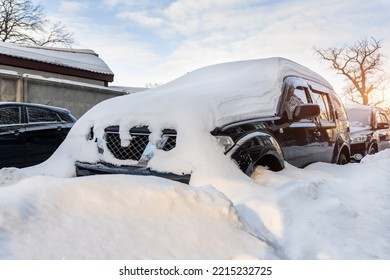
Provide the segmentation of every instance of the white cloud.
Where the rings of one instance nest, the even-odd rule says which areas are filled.
[[[63,12],[67,14],[73,13],[77,13],[82,12],[88,9],[89,3],[72,1],[61,1],[59,7],[59,9]]]
[[[112,7],[118,5],[120,2],[120,0],[103,0],[102,3],[104,5],[108,5],[106,6]]]
[[[387,33],[389,25],[385,15],[378,15],[373,12],[381,6],[378,2],[376,7],[371,3],[363,3],[359,0],[350,3],[339,3],[339,1],[332,1],[317,3],[301,1],[287,2],[278,6],[251,7],[235,6],[236,2],[226,6],[224,10],[208,12],[207,16],[201,12],[207,13],[201,6],[185,14],[185,10],[191,8],[192,1],[184,1],[187,5],[180,5],[170,9],[171,13],[165,13],[165,27],[172,32],[179,32],[184,38],[161,63],[150,69],[154,76],[166,81],[170,80],[202,66],[226,61],[275,56],[283,56],[294,60],[322,74],[334,84],[337,90],[341,90],[343,79],[327,68],[330,66],[314,55],[313,47],[340,47],[363,37],[372,36],[380,38],[386,37],[390,40]],[[369,18],[374,16],[381,25],[375,24],[371,25]],[[390,49],[387,47],[383,49],[384,53],[390,54]],[[190,19],[186,22],[180,12]],[[234,17],[230,15],[237,11]],[[182,19],[184,25],[180,24]]]
[[[194,69],[207,65],[226,61],[274,56],[283,56],[294,60],[315,70],[337,84],[341,84],[341,78],[328,69],[328,65],[315,56],[312,48],[339,47],[365,37],[373,36],[379,39],[384,39],[383,53],[390,58],[390,41],[389,2],[382,0],[365,1],[361,0],[340,1],[336,0],[321,1],[301,0],[289,1],[229,0],[225,1],[211,0],[178,0],[170,3],[151,1],[103,0],[102,3],[109,7],[111,12],[116,12],[116,16],[110,26],[99,23],[99,18],[82,19],[72,16],[64,23],[75,33],[78,42],[82,43],[83,47],[95,49],[114,71],[116,84],[132,86],[141,86],[149,82],[164,83]],[[385,64],[386,70],[390,74],[390,60]]]
[[[163,22],[163,19],[156,17],[152,17],[147,14],[144,12],[123,12],[125,13],[120,13],[118,14],[118,18],[131,20],[132,21],[140,25],[153,28],[162,26]]]
[[[112,8],[117,7],[120,9],[142,9],[159,6],[159,2],[152,0],[141,0],[143,1],[135,0],[102,0],[100,4],[100,6]]]
[[[168,7],[162,11],[162,15],[167,22],[168,26],[183,34],[192,34],[197,32],[201,32],[214,29],[218,29],[224,26],[235,14],[239,5],[243,1],[231,0],[226,1],[206,0],[183,0],[174,2]]]

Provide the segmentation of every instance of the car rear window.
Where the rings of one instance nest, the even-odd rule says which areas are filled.
[[[20,108],[18,107],[2,107],[4,108],[0,108],[0,125],[20,124],[21,123],[21,119]]]
[[[60,121],[58,116],[56,113],[46,109],[40,108],[29,107],[28,109],[27,107],[28,117],[28,121],[29,123],[48,122],[56,122]]]
[[[73,123],[74,121],[71,116],[65,113],[58,113],[60,118],[61,118],[62,121]]]

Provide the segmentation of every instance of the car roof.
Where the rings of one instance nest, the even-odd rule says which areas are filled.
[[[60,112],[69,114],[71,113],[70,110],[69,110],[65,108],[48,105],[41,104],[35,103],[16,102],[14,102],[0,101],[0,106],[5,105],[10,105],[27,106],[36,107],[48,109],[53,110],[57,112]]]
[[[299,64],[284,58],[276,57],[270,58],[230,62],[208,66],[199,69],[188,73],[162,86],[126,96],[109,99],[88,113],[88,117],[94,120],[105,120],[110,114],[116,117],[129,115],[136,111],[147,122],[156,120],[155,115],[164,116],[167,122],[177,122],[173,113],[177,116],[186,116],[196,118],[203,112],[209,116],[212,120],[214,127],[220,127],[230,123],[254,118],[273,117],[278,113],[278,104],[282,91],[284,79],[288,77],[296,77],[317,83],[333,91],[332,86],[322,77],[318,74]]]

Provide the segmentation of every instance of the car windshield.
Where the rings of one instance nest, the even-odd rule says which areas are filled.
[[[347,109],[347,112],[350,123],[350,126],[357,127],[361,127],[370,126],[370,110],[351,109]]]

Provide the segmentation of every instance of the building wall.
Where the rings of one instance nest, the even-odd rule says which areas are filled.
[[[18,77],[14,75],[0,74],[0,101],[16,101],[16,94],[18,82]]]
[[[100,86],[62,80],[48,79],[37,77],[30,77],[26,75],[20,75],[11,71],[4,71],[0,73],[0,101],[11,101],[35,103],[45,104],[55,106],[63,107],[69,109],[75,117],[79,118],[88,110],[100,102],[107,99],[139,91],[144,89],[136,89],[132,92]]]

